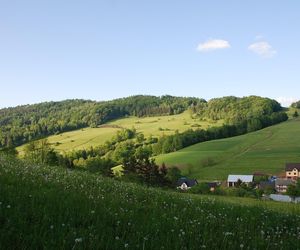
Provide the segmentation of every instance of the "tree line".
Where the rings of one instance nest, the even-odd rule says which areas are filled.
[[[291,104],[292,109],[293,108],[295,108],[300,109],[300,101],[298,101]]]

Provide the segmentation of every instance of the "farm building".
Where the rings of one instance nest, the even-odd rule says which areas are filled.
[[[285,170],[286,174],[286,178],[289,179],[295,179],[300,178],[300,163],[287,163],[286,166]]]
[[[271,200],[283,202],[289,202],[300,203],[300,197],[292,197],[287,195],[277,194],[271,194],[269,197]]]
[[[239,182],[242,183],[246,183],[244,184],[248,185],[253,182],[254,175],[253,177],[253,175],[229,175],[228,178],[227,183],[228,187],[235,187]]]
[[[291,202],[293,201],[292,197],[288,196],[288,195],[272,194],[271,193],[270,198],[271,200],[283,202]]]
[[[198,184],[197,180],[195,179],[189,179],[185,177],[180,178],[177,182],[177,189],[186,190],[187,190],[194,186]]]
[[[275,188],[278,193],[286,193],[287,191],[288,186],[293,184],[294,183],[293,180],[287,179],[283,179],[279,178],[275,180]]]

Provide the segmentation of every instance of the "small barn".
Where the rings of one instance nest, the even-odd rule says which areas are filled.
[[[184,177],[180,178],[177,182],[177,189],[186,190],[187,190],[194,186],[198,184],[198,181],[195,179],[191,179]]]
[[[227,181],[228,188],[229,187],[233,187],[237,186],[238,183],[243,183],[247,185],[248,185],[253,182],[253,180],[254,176],[252,175],[229,175]]]

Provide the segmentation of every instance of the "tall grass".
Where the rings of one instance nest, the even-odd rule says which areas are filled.
[[[177,193],[139,186],[134,184],[124,183],[83,172],[70,171],[61,168],[40,166],[34,166],[0,155],[0,249],[155,249],[299,249],[300,233],[300,212],[297,205],[289,205],[281,209],[276,209],[276,203],[257,203],[242,199],[230,201],[207,196],[203,197]]]

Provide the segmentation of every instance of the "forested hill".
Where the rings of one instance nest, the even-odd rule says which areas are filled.
[[[135,96],[107,101],[100,102],[81,100],[69,100],[58,102],[48,102],[37,104],[20,106],[13,108],[0,109],[0,147],[9,147],[19,145],[28,141],[50,135],[62,132],[69,131],[88,126],[95,127],[108,121],[130,115],[141,117],[143,116],[162,115],[169,115],[178,114],[188,109],[189,107],[198,105],[207,102],[203,99],[183,97],[166,96],[161,97],[149,96]]]
[[[214,120],[224,119],[227,123],[231,124],[235,124],[240,122],[246,119],[256,118],[267,115],[271,115],[272,113],[282,111],[282,107],[277,101],[267,98],[252,96],[240,98],[232,96],[211,99],[208,103],[200,103],[196,106],[193,107],[193,112],[200,116]]]
[[[69,100],[58,102],[49,102],[31,105],[20,106],[13,108],[0,109],[0,147],[9,147],[19,145],[32,140],[46,136],[77,129],[88,126],[95,127],[111,120],[121,118],[127,116],[139,116],[169,115],[178,114],[189,109],[192,115],[205,119],[215,120],[222,119],[229,124],[236,124],[251,119],[255,130],[260,129],[260,123],[264,123],[262,127],[270,123],[265,119],[271,119],[273,124],[283,120],[282,108],[279,103],[271,99],[254,96],[240,98],[236,97],[226,97],[213,99],[207,102],[203,99],[190,97],[176,97],[167,95],[160,97],[139,95],[110,101],[100,102],[81,100]]]

